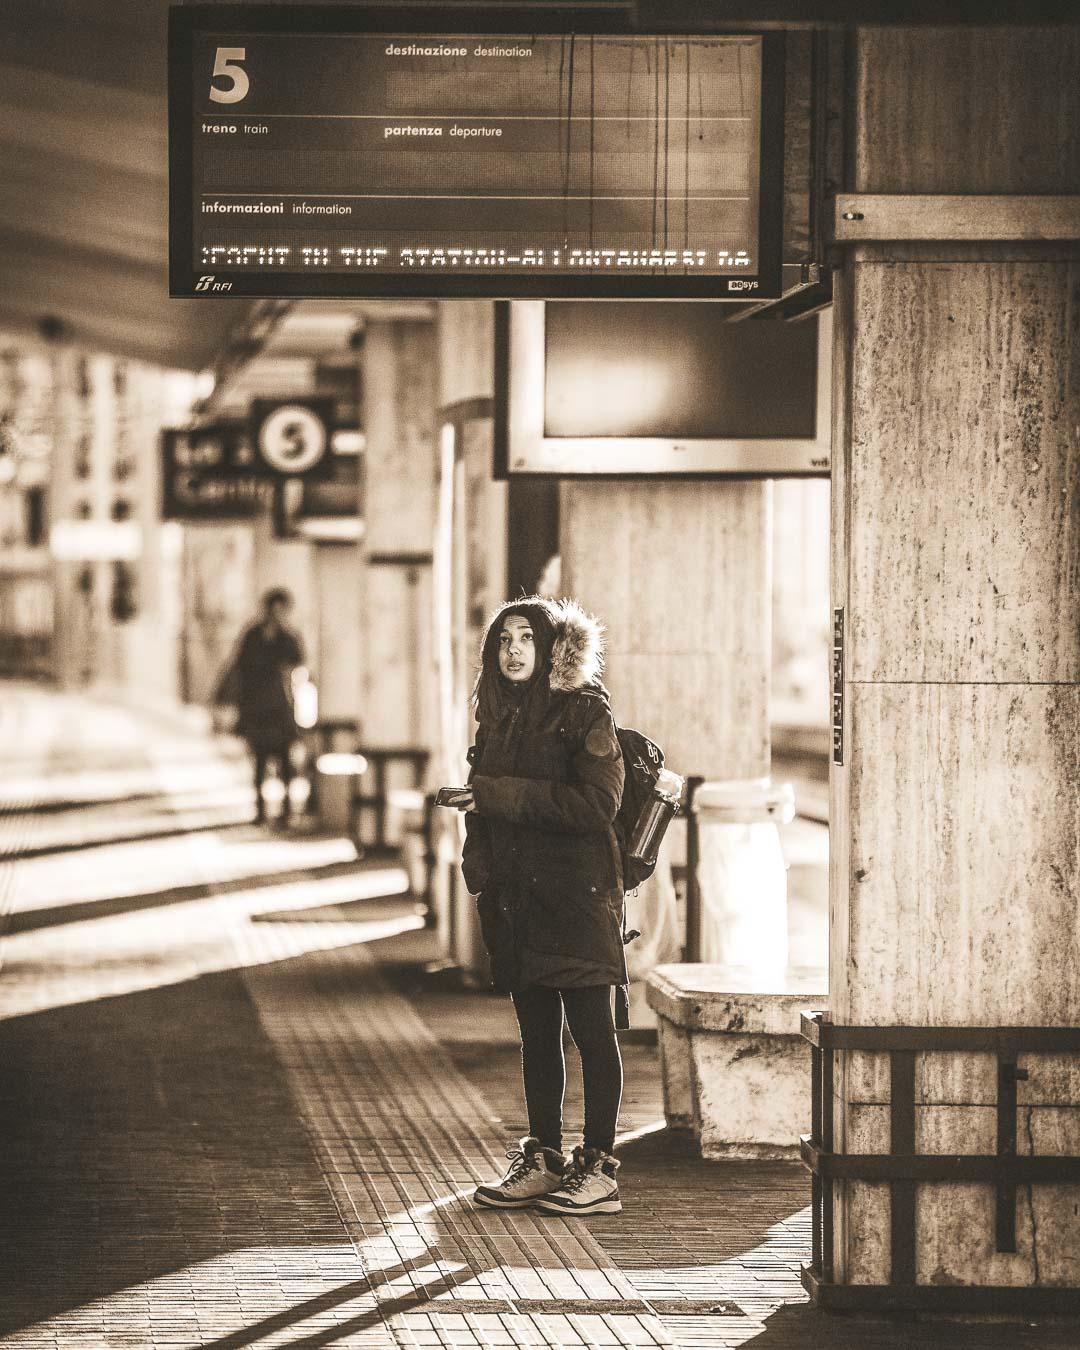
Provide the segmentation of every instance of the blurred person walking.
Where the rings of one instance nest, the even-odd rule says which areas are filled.
[[[294,703],[296,683],[305,676],[301,638],[287,624],[293,608],[293,597],[287,589],[275,587],[262,596],[260,617],[246,629],[220,679],[214,697],[215,704],[236,706],[238,713],[234,731],[247,741],[253,760],[257,823],[261,823],[267,818],[263,789],[271,759],[276,762],[278,774],[285,788],[280,819],[286,825],[291,814],[289,788],[293,776],[292,751],[298,733]]]
[[[612,825],[622,794],[624,768],[608,694],[602,684],[601,626],[572,602],[533,597],[502,607],[487,629],[474,696],[479,731],[471,751],[463,877],[477,904],[495,986],[512,996],[521,1034],[523,1080],[530,1134],[507,1152],[511,1165],[502,1180],[476,1189],[476,1204],[499,1208],[535,1207],[567,1216],[622,1212],[613,1147],[624,1079],[613,1014],[613,990],[627,981],[623,949],[623,894],[620,853]],[[568,1160],[563,1151],[564,1018],[581,1055],[585,1109],[584,1140]]]

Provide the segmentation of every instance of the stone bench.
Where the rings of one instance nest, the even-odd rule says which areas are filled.
[[[827,971],[815,968],[790,968],[772,976],[757,969],[709,964],[660,965],[648,977],[647,998],[658,1019],[666,1119],[670,1128],[692,1129],[704,1158],[797,1159],[799,1135],[809,1130],[811,1115],[810,1046],[799,1034],[801,1012],[827,1008]]]

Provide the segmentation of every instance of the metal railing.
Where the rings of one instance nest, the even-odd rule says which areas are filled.
[[[316,771],[312,776],[311,810],[318,810],[316,788],[320,775],[340,776],[348,780],[348,832],[360,855],[370,857],[397,851],[388,841],[388,820],[391,810],[407,797],[415,820],[409,833],[419,834],[423,848],[421,859],[424,870],[424,884],[417,897],[425,904],[425,923],[434,927],[434,871],[436,859],[434,840],[435,794],[424,792],[422,786],[430,756],[429,750],[417,747],[371,748],[358,744],[357,723],[350,719],[320,722],[308,736],[315,744],[314,764]],[[389,787],[389,768],[392,763],[405,763],[409,768],[413,787],[405,791]],[[374,841],[365,844],[361,813],[366,810],[374,813]],[[332,749],[336,737],[344,737],[351,747],[347,750]],[[369,773],[372,779],[370,790],[364,786]]]
[[[364,775],[359,778],[354,788],[351,803],[354,834],[358,840],[361,836],[360,813],[370,809],[374,814],[374,841],[364,848],[369,853],[379,853],[388,851],[387,822],[391,796],[389,785],[389,765],[401,762],[409,767],[414,791],[421,790],[430,757],[429,750],[414,747],[372,748],[361,745],[356,751],[366,761],[373,780],[371,790],[363,787]]]
[[[812,1260],[802,1273],[803,1284],[818,1305],[835,1311],[914,1312],[1069,1315],[1080,1314],[1080,1288],[1056,1286],[929,1285],[917,1283],[916,1214],[919,1187],[937,1183],[983,1183],[996,1188],[995,1237],[998,1252],[1016,1252],[1017,1186],[1080,1184],[1080,1156],[1017,1154],[1017,1083],[1028,1078],[1028,1070],[1018,1066],[1019,1055],[1080,1055],[1080,1027],[870,1027],[833,1025],[824,1011],[802,1016],[802,1033],[812,1046],[812,1132],[800,1140],[803,1160],[812,1173]],[[997,1056],[997,1154],[921,1154],[916,1151],[916,1066],[919,1053],[988,1053]],[[887,1285],[839,1284],[835,1280],[834,1213],[836,1182],[848,1180],[887,1184],[890,1191],[891,1268]],[[850,1050],[890,1056],[890,1145],[887,1154],[846,1154],[836,1152],[834,1124],[835,1055]]]

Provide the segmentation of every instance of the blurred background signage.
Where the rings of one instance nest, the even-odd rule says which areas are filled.
[[[783,39],[780,34],[646,35],[625,31],[626,15],[616,9],[554,11],[527,16],[550,30],[528,34],[506,31],[524,19],[505,10],[423,11],[424,32],[387,28],[406,21],[406,11],[191,6],[170,14],[170,288],[173,295],[205,297],[426,295],[759,298],[779,295],[783,188]]]
[[[257,515],[273,501],[273,480],[256,462],[250,429],[246,423],[227,423],[186,430],[167,430],[162,433],[162,514],[164,519],[244,519]]]
[[[162,433],[163,519],[245,519],[270,510],[274,515],[351,516],[358,517],[359,479],[357,441],[363,442],[355,431],[334,428],[334,400],[312,398],[286,401],[253,399],[248,421],[231,421]]]

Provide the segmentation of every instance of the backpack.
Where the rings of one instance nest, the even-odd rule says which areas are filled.
[[[628,845],[642,812],[652,795],[657,778],[664,765],[664,752],[643,734],[633,729],[616,726],[616,733],[624,763],[624,784],[621,802],[614,820],[614,828],[619,847],[623,874],[623,891],[632,891],[653,873],[655,865],[629,855]]]

